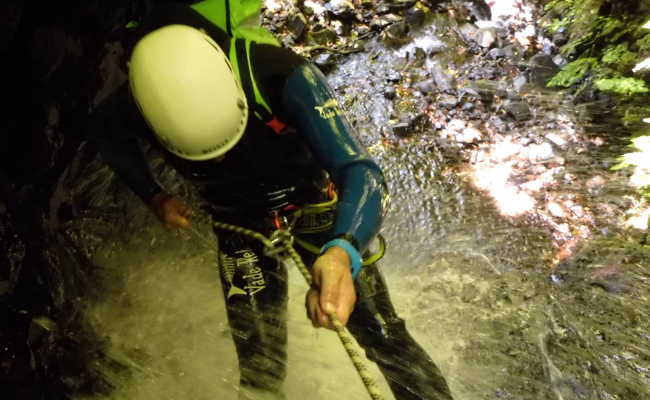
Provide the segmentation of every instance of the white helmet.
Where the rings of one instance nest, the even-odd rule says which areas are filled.
[[[161,143],[171,152],[180,157],[191,160],[205,160],[218,157],[228,151],[239,141],[246,127],[248,116],[247,100],[226,55],[210,37],[197,29],[183,25],[168,25],[145,35],[134,48],[129,65],[129,77],[132,94],[145,119]]]

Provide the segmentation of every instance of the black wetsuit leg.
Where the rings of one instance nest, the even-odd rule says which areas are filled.
[[[406,328],[404,320],[397,315],[392,304],[383,276],[375,265],[363,267],[356,284],[358,300],[347,326],[349,330],[364,349],[368,358],[376,363],[384,376],[397,400],[452,400],[447,383],[441,372],[430,357],[414,339]]]
[[[357,302],[346,327],[364,350],[367,358],[376,363],[387,381],[396,400],[453,400],[445,379],[439,369],[430,357],[408,332],[404,320],[398,316],[392,304],[384,278],[375,264],[363,267],[355,283],[357,294]],[[315,258],[313,254],[300,251],[307,265],[311,266]]]
[[[287,297],[287,275],[285,266],[274,259],[263,256],[263,246],[259,241],[240,234],[218,231],[220,275],[227,309],[227,315],[238,357],[240,374],[240,393],[251,389],[252,392],[261,391],[276,399],[284,399],[282,386],[286,373],[286,348],[287,336],[286,319]]]

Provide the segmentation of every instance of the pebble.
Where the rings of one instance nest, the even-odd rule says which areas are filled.
[[[522,121],[531,119],[532,115],[531,111],[529,107],[525,102],[516,100],[507,100],[504,104],[504,108],[509,115],[517,121]]]
[[[500,48],[492,48],[488,53],[488,57],[491,59],[495,60],[500,58],[504,58],[506,54],[505,50],[504,50]]]
[[[392,83],[396,83],[400,81],[401,79],[401,74],[396,71],[390,71],[387,76],[386,79],[387,82]]]
[[[513,79],[512,85],[515,92],[520,92],[527,82],[527,77],[522,73]]]
[[[389,100],[393,100],[396,96],[396,91],[394,87],[392,86],[387,86],[383,94],[385,98]]]
[[[412,130],[410,124],[406,122],[399,122],[391,126],[392,131],[395,135],[400,137],[404,137],[408,136],[411,132]]]
[[[484,48],[490,48],[496,43],[497,39],[497,32],[495,28],[482,28],[477,31],[475,35],[475,40],[478,45]]]
[[[461,108],[465,111],[470,111],[474,110],[475,106],[474,103],[468,102],[467,102],[463,104]]]
[[[438,105],[442,107],[447,109],[451,109],[458,105],[458,101],[456,97],[456,96],[446,94],[441,96],[440,97],[437,102]]]
[[[315,64],[321,67],[331,66],[334,62],[334,58],[332,54],[330,53],[322,53],[318,55],[313,59],[313,60]]]
[[[535,144],[528,146],[527,151],[528,149],[528,157],[531,162],[540,162],[549,160],[553,158],[554,154],[552,146],[548,143],[543,143],[541,144]]]
[[[435,88],[435,85],[432,79],[426,79],[428,80],[420,81],[418,82],[413,85],[413,87],[424,94],[428,94],[433,92]]]
[[[540,53],[532,57],[529,61],[529,65],[530,81],[542,87],[545,87],[547,83],[560,69],[555,63],[550,55]]]
[[[306,31],[306,18],[300,13],[296,13],[291,16],[289,21],[287,24],[287,28],[291,36],[295,40],[300,40],[304,35]]]
[[[423,25],[425,18],[425,12],[421,9],[417,7],[410,8],[405,14],[405,19],[406,23],[410,25],[413,28],[417,28]]]

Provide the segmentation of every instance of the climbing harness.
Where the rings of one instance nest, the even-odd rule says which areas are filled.
[[[274,229],[268,237],[256,231],[231,224],[215,221],[211,216],[207,215],[207,223],[217,229],[228,231],[248,236],[261,242],[264,247],[264,254],[282,261],[288,257],[294,262],[310,287],[314,281],[300,254],[294,249],[294,242],[309,251],[318,254],[319,250],[316,246],[296,236],[291,232],[300,233],[317,233],[326,231],[333,224],[330,217],[328,222],[319,226],[300,227],[295,224],[301,218],[333,212],[338,199],[335,187],[331,183],[327,188],[327,195],[329,199],[321,203],[309,204],[299,207],[291,204],[283,209],[284,213],[277,211],[272,211]],[[365,363],[365,358],[354,348],[354,341],[350,334],[340,321],[336,313],[332,312],[328,316],[343,346],[352,362],[372,400],[384,400]],[[380,243],[380,251],[364,261],[363,265],[368,265],[380,259],[384,255],[385,243],[384,238],[378,235]]]
[[[268,237],[265,236],[258,232],[234,225],[223,223],[217,221],[211,220],[211,224],[217,229],[229,231],[249,236],[262,242],[265,248],[265,255],[276,258],[281,259],[288,257],[294,262],[305,279],[310,287],[313,281],[311,274],[298,253],[293,246],[294,237],[291,232],[285,229],[276,230]],[[354,342],[350,334],[340,321],[335,312],[330,312],[328,316],[337,333],[338,337],[352,362],[369,394],[373,400],[382,400],[383,397],[374,380],[370,375],[363,356],[354,348]]]
[[[338,199],[338,195],[332,182],[326,188],[328,200],[318,203],[305,204],[301,207],[292,204],[285,207],[281,210],[276,210],[272,212],[273,226],[276,230],[286,229],[292,233],[294,242],[301,247],[312,254],[319,255],[321,251],[321,248],[305,239],[300,237],[300,235],[321,233],[330,229],[333,224],[333,218],[329,217],[334,213]],[[385,254],[386,242],[383,236],[377,234],[378,247],[377,251],[362,260],[362,266],[366,266],[371,265],[379,261]],[[297,224],[298,221],[308,221],[307,223]]]

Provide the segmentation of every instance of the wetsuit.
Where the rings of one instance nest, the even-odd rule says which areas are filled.
[[[385,186],[381,170],[354,137],[323,76],[317,68],[289,50],[269,45],[252,44],[249,58],[257,86],[268,100],[275,115],[296,130],[281,136],[251,112],[244,138],[219,163],[188,161],[169,155],[168,161],[188,179],[195,182],[210,205],[210,211],[216,219],[264,232],[269,230],[269,215],[290,205],[298,206],[323,200],[327,183],[333,181],[340,195],[335,214],[324,216],[333,220],[329,231],[310,235],[307,239],[319,246],[334,238],[344,238],[362,253],[379,230]],[[219,231],[220,274],[229,320],[239,360],[241,386],[243,390],[254,388],[282,396],[281,386],[286,372],[286,330],[287,274],[284,265],[264,256],[260,242],[245,236]],[[364,267],[355,280],[358,300],[347,327],[367,353],[367,357],[377,363],[397,399],[450,399],[449,390],[437,367],[406,330],[404,321],[397,316],[389,298],[386,285],[377,267],[373,265]],[[138,135],[156,143],[130,95],[127,83],[95,109],[91,117],[89,134],[104,159],[125,183],[148,204],[156,193],[163,191],[152,175],[138,143]],[[188,6],[168,5],[154,10],[142,26],[138,36],[168,24],[183,24],[203,29],[228,54],[229,37]],[[316,258],[312,253],[304,251],[300,253],[309,267]],[[255,103],[247,92],[249,104]],[[310,225],[309,220],[297,224]]]

